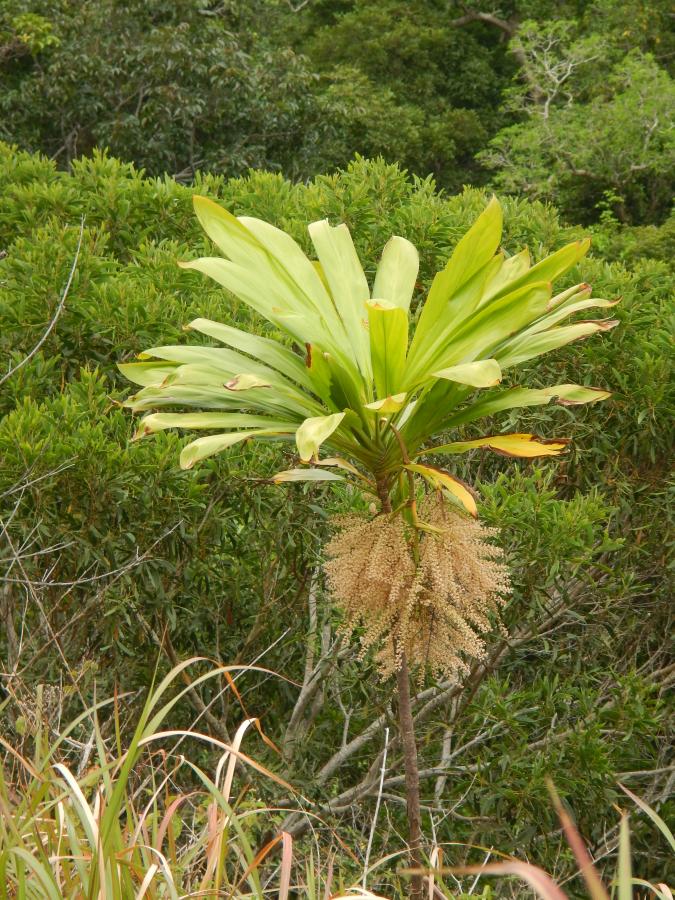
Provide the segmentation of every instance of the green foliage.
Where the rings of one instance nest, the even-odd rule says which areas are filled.
[[[649,56],[633,53],[599,80],[601,66],[594,66],[595,86],[585,104],[571,102],[580,98],[572,77],[560,85],[561,73],[555,71],[552,61],[541,63],[537,47],[545,41],[555,41],[562,32],[549,29],[529,29],[530,44],[523,38],[520,47],[531,53],[542,70],[529,72],[538,99],[526,122],[508,127],[497,135],[481,158],[498,171],[493,180],[497,188],[546,200],[561,199],[570,216],[588,222],[606,198],[621,222],[658,221],[670,209],[675,148],[672,135],[672,111],[675,106],[675,88],[671,79]],[[562,48],[563,70],[583,65],[583,60],[597,60],[597,43],[586,38],[568,48]]]
[[[312,95],[315,77],[295,53],[230,31],[231,22],[223,7],[215,11],[208,2],[167,3],[162,0],[127,3],[121,16],[114,0],[85,4],[74,16],[71,2],[62,0],[27,3],[17,0],[11,5],[20,11],[26,6],[43,13],[53,33],[48,56],[40,62],[8,64],[0,105],[0,136],[67,162],[99,145],[155,174],[168,172],[190,179],[197,169],[222,169],[233,175],[252,166],[283,166],[290,172],[305,172],[302,146],[311,131],[309,153],[321,115]]]
[[[74,14],[71,0],[6,0],[0,12],[0,138],[48,155],[67,168],[81,155],[105,148],[157,176],[167,172],[189,183],[199,170],[238,176],[252,167],[278,171],[297,180],[348,165],[355,155],[380,156],[422,177],[433,175],[439,187],[456,191],[466,184],[492,183],[500,190],[553,200],[570,221],[594,222],[609,208],[623,222],[635,225],[661,222],[669,212],[673,163],[671,130],[673,37],[667,0],[643,0],[630,4],[601,0],[582,4],[547,0],[513,0],[492,11],[483,5],[431,0],[312,0],[308,3],[285,0],[178,0],[133,0],[120,16],[116,0],[88,2]]]
[[[415,305],[488,198],[472,188],[450,198],[382,161],[355,160],[347,170],[299,185],[262,171],[234,180],[202,175],[194,188],[142,176],[130,166],[97,154],[64,174],[49,160],[0,145],[0,248],[8,253],[0,262],[0,356],[16,365],[29,354],[52,318],[73,260],[82,214],[86,223],[77,270],[62,313],[40,351],[0,387],[0,517],[5,525],[0,552],[1,595],[0,654],[10,699],[2,714],[2,734],[13,739],[24,729],[14,696],[34,698],[41,684],[63,685],[65,717],[78,694],[105,696],[114,684],[137,692],[147,685],[159,653],[161,669],[169,668],[169,639],[177,656],[201,654],[224,661],[255,660],[301,682],[309,644],[319,653],[321,628],[336,628],[334,613],[320,601],[315,644],[305,634],[307,591],[324,527],[319,511],[326,501],[321,485],[261,485],[249,480],[252,469],[266,476],[290,464],[276,445],[238,448],[188,474],[177,469],[181,440],[167,432],[133,444],[130,417],[115,404],[127,390],[114,365],[157,343],[195,342],[180,326],[200,315],[262,333],[262,322],[205,280],[175,267],[175,259],[209,251],[192,213],[192,193],[207,194],[238,215],[255,215],[289,232],[309,251],[304,224],[322,218],[347,222],[370,281],[388,236],[399,233],[418,247],[421,263]],[[585,340],[522,369],[523,380],[534,387],[573,382],[614,390],[611,402],[576,408],[535,406],[519,421],[519,429],[570,435],[573,447],[563,463],[517,463],[477,451],[457,459],[456,475],[478,474],[482,516],[501,527],[516,577],[514,599],[506,614],[512,644],[492,673],[464,696],[435,706],[420,723],[422,770],[438,766],[445,729],[452,730],[453,759],[438,804],[455,812],[443,822],[434,810],[435,775],[422,782],[439,839],[494,846],[536,861],[563,878],[572,873],[545,790],[545,775],[552,775],[573,807],[585,838],[600,853],[606,822],[614,825],[617,773],[639,794],[657,799],[666,787],[668,759],[667,646],[671,626],[666,537],[672,522],[664,475],[671,446],[670,270],[653,252],[634,263],[629,250],[609,262],[594,248],[569,278],[593,284],[594,295],[624,299],[613,314],[622,321],[609,340]],[[345,818],[327,803],[360,784],[384,743],[382,724],[323,780],[317,774],[340,747],[389,714],[388,696],[371,676],[370,663],[345,654],[324,668],[323,695],[283,771],[328,821],[363,849],[370,831],[374,799],[346,806]],[[582,236],[545,204],[506,197],[503,247],[510,255],[527,244],[537,260]],[[299,692],[294,685],[273,679],[246,689],[249,713],[262,716],[265,731],[281,745]],[[663,870],[665,850],[634,820],[635,873],[653,879]],[[372,858],[399,844],[400,802],[384,799]],[[206,686],[197,695],[215,716],[208,728],[235,727],[241,716]],[[447,848],[445,862],[482,862],[484,852]],[[605,221],[601,227],[605,243],[633,233]],[[447,435],[446,441],[469,440],[480,433],[469,423]],[[189,693],[194,712],[176,711],[174,725],[201,712]],[[514,430],[515,420],[503,412],[494,429]],[[277,772],[278,758],[272,753],[262,760]],[[391,784],[385,792],[396,799],[401,785]],[[137,694],[124,701],[138,711]]]

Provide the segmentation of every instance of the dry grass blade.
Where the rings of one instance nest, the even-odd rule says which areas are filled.
[[[672,850],[675,851],[675,838],[670,829],[662,818],[657,814],[655,810],[644,801],[633,793],[620,782],[619,786],[625,794],[637,804],[639,808],[645,812],[654,823],[669,843]]]
[[[516,860],[511,860],[506,862],[492,863],[482,866],[476,866],[448,869],[443,871],[450,874],[483,875],[494,875],[515,876],[526,882],[542,900],[568,900],[565,894],[544,870],[531,864]]]
[[[289,893],[292,868],[293,848],[293,840],[291,835],[286,832],[282,832],[281,836],[282,840],[282,857],[280,879],[279,900],[287,900]]]
[[[547,785],[554,807],[564,831],[567,841],[574,854],[581,874],[588,888],[591,900],[609,900],[609,895],[604,886],[582,839],[571,818],[563,806],[552,782],[548,780]]]

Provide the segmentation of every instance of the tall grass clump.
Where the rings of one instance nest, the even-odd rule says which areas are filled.
[[[196,660],[192,659],[172,669],[149,694],[128,743],[122,745],[124,697],[115,696],[84,711],[52,741],[48,726],[37,724],[30,738],[32,753],[21,753],[0,737],[4,758],[0,771],[0,898],[66,900],[128,898],[244,897],[289,896],[294,868],[292,839],[287,833],[276,833],[263,847],[255,844],[271,812],[260,799],[241,804],[247,789],[235,786],[236,765],[294,795],[291,785],[240,749],[247,731],[260,729],[257,719],[243,719],[229,744],[200,730],[167,728],[164,720],[193,686],[215,678],[233,679],[231,674],[249,667],[216,667],[195,679],[189,688],[176,689],[175,680]],[[192,761],[207,749],[214,764],[210,771]],[[317,894],[322,887],[319,866],[313,874]],[[88,729],[91,737],[85,742],[75,739]]]

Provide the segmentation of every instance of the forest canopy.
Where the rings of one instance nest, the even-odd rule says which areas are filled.
[[[0,13],[0,138],[45,153],[64,166],[97,146],[156,175],[166,172],[187,181],[199,170],[237,176],[252,168],[267,168],[301,180],[349,163],[355,153],[398,163],[422,178],[432,173],[439,187],[456,190],[464,184],[493,184],[497,189],[552,201],[573,221],[592,222],[608,214],[629,225],[660,224],[670,213],[675,157],[672,120],[675,97],[670,71],[674,47],[668,3],[656,0],[627,4],[606,0],[578,3],[522,2],[493,7],[431,0],[228,0],[152,0],[77,2],[70,0],[6,0]]]

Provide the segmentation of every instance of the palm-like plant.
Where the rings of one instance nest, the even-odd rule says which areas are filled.
[[[576,241],[531,267],[527,250],[508,258],[499,249],[502,227],[502,208],[494,198],[455,249],[446,267],[436,275],[410,340],[410,306],[419,268],[416,248],[402,237],[392,237],[384,249],[371,293],[346,225],[332,227],[325,219],[308,227],[319,261],[310,261],[289,235],[258,219],[234,216],[207,198],[197,196],[193,200],[198,219],[225,257],[205,258],[179,264],[210,276],[291,338],[288,344],[205,319],[196,319],[186,327],[220,341],[225,347],[185,346],[154,347],[141,355],[145,361],[121,364],[122,373],[143,388],[126,402],[135,411],[187,406],[199,412],[154,412],[141,419],[141,435],[172,427],[217,432],[190,442],[180,456],[184,469],[241,441],[252,439],[295,440],[301,463],[311,465],[277,474],[274,481],[359,479],[369,481],[380,497],[407,498],[408,481],[400,476],[409,472],[448,492],[474,516],[477,508],[470,490],[450,474],[420,461],[426,456],[463,453],[480,446],[521,457],[558,455],[567,441],[540,440],[529,434],[496,435],[432,446],[432,436],[507,409],[551,403],[580,404],[606,399],[608,392],[567,383],[543,389],[497,388],[505,370],[570,342],[613,327],[614,319],[560,324],[575,313],[592,307],[610,308],[613,302],[591,297],[590,285],[578,284],[553,297],[552,282],[573,267],[588,251],[589,240]],[[320,460],[322,445],[336,454]]]
[[[258,219],[234,216],[209,199],[196,196],[193,203],[201,224],[225,257],[204,258],[180,264],[210,276],[289,337],[286,343],[199,318],[188,326],[225,346],[163,346],[145,351],[143,361],[120,365],[123,374],[143,388],[126,402],[135,411],[187,408],[192,412],[152,411],[141,420],[140,435],[174,427],[212,432],[187,444],[180,457],[184,469],[243,440],[258,439],[295,441],[301,465],[273,476],[274,482],[348,480],[370,489],[380,500],[383,512],[400,510],[413,531],[435,529],[418,518],[415,496],[419,478],[476,517],[476,501],[471,487],[425,458],[464,453],[480,446],[520,458],[561,454],[568,441],[540,439],[530,434],[498,434],[434,445],[433,436],[505,410],[557,402],[569,405],[595,402],[610,396],[606,391],[568,383],[540,389],[498,386],[506,370],[570,342],[613,327],[615,320],[563,322],[575,313],[594,307],[610,308],[612,301],[591,298],[591,286],[579,283],[553,296],[552,282],[573,267],[588,250],[589,240],[576,241],[532,266],[527,250],[507,258],[500,249],[503,210],[494,198],[457,245],[447,265],[435,277],[412,334],[410,308],[418,274],[418,253],[405,238],[393,236],[384,248],[371,292],[346,225],[332,226],[326,220],[310,224],[309,233],[319,261],[311,261],[289,235]],[[415,807],[415,754],[405,654],[399,659],[398,688],[410,803]],[[416,826],[411,818],[413,850],[419,839],[419,801]]]

